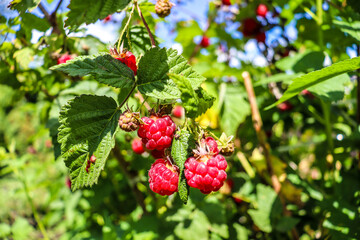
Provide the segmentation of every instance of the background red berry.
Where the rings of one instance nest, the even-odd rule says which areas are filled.
[[[206,48],[210,45],[210,41],[208,37],[204,36],[203,37],[200,43],[200,45],[201,47]]]
[[[229,6],[230,4],[231,6],[231,1],[229,0],[222,0],[222,4],[225,5]]]
[[[178,185],[179,177],[178,168],[166,160],[162,159],[157,159],[152,165],[149,171],[149,181],[150,189],[156,193],[157,193],[164,196],[165,195],[170,195],[178,191]]]
[[[132,143],[132,149],[136,154],[140,154],[144,153],[145,150],[144,149],[143,144],[141,140],[142,139],[137,138],[133,140]]]
[[[110,16],[112,15],[109,15],[103,19],[103,22],[106,23],[110,21],[112,17]]]
[[[257,21],[256,19],[252,18],[247,18],[243,20],[242,25],[242,32],[245,37],[248,37],[256,35],[261,27],[261,26]]]
[[[261,32],[256,35],[256,39],[258,42],[265,43],[266,38],[266,34],[263,32]]]
[[[268,11],[268,9],[266,5],[264,4],[259,4],[256,10],[257,17],[258,16],[265,17]]]
[[[283,102],[277,105],[277,108],[281,111],[283,112],[290,111],[293,107],[291,103],[287,101]]]
[[[152,116],[150,118],[146,117],[143,117],[142,120],[145,124],[141,124],[138,130],[138,136],[141,138],[147,149],[151,150],[155,149],[162,150],[171,146],[173,136],[176,128],[175,124],[170,117],[166,115],[162,117]]]
[[[57,63],[57,64],[61,64],[65,63],[69,60],[73,59],[74,58],[70,55],[66,53],[60,56],[62,57],[58,58]]]
[[[174,107],[173,111],[173,115],[178,118],[181,118],[183,116],[184,112],[184,108],[181,106],[178,105]]]

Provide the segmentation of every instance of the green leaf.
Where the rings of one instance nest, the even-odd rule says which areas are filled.
[[[34,50],[33,49],[29,47],[24,47],[26,48],[23,48],[14,52],[13,56],[23,69],[28,69],[28,67],[29,63],[33,60],[34,52]]]
[[[189,187],[186,180],[184,173],[184,167],[185,161],[186,161],[194,146],[194,141],[193,137],[187,130],[183,129],[178,131],[177,131],[175,135],[179,137],[174,138],[173,141],[171,151],[171,155],[179,169],[180,172],[179,177],[179,182],[178,186],[179,194],[180,198],[184,204],[186,204],[188,200],[189,191]]]
[[[276,67],[284,71],[291,70],[298,73],[301,72],[307,72],[320,69],[323,67],[323,64],[325,56],[323,52],[317,51],[312,51],[308,50],[304,52],[296,54],[295,56],[291,56],[283,58],[275,63]]]
[[[178,54],[176,50],[156,47],[148,50],[140,60],[138,66],[138,88],[141,93],[148,96],[163,100],[170,99],[176,99],[180,98],[181,93],[174,82],[169,78],[168,73],[177,74],[181,75],[187,78],[194,90],[198,89],[201,83],[206,79],[194,71],[185,58]]]
[[[89,74],[93,75],[98,82],[106,84],[114,87],[121,88],[130,88],[134,86],[134,74],[132,70],[124,64],[119,61],[108,54],[97,54],[99,55],[87,56],[80,56],[68,61],[63,64],[53,66],[49,69],[54,70],[58,70],[66,73],[72,76],[84,76]]]
[[[338,21],[340,20],[333,20],[333,24],[337,27],[343,32],[348,34],[352,37],[358,41],[360,41],[360,21],[355,21],[351,22],[344,20]]]
[[[177,225],[174,230],[175,235],[180,239],[186,240],[190,239],[203,240],[208,240],[209,238],[209,228],[211,228],[211,224],[209,222],[206,215],[201,211],[197,209],[191,213],[191,214],[188,219],[188,221],[182,222]]]
[[[117,104],[114,99],[104,96],[82,95],[71,100],[66,104],[62,108],[59,119],[60,124],[58,137],[58,141],[61,145],[61,150],[62,156],[66,165],[70,170],[70,174],[72,185],[71,187],[73,191],[86,186],[91,186],[97,182],[99,176],[105,165],[106,160],[115,143],[114,137],[118,124],[120,112],[117,108]],[[88,173],[86,170],[87,161],[93,154],[96,158],[96,163],[92,164]]]
[[[290,231],[293,227],[295,227],[298,222],[299,224],[300,219],[291,217],[286,217],[286,216],[282,218],[281,218],[279,222],[276,225],[276,230],[282,232],[286,232]]]
[[[206,112],[206,110],[210,108],[213,104],[214,98],[208,94],[203,89],[199,89],[195,91],[192,87],[189,80],[185,77],[181,75],[175,74],[169,74],[169,77],[174,81],[181,93],[181,99],[183,106],[186,111],[186,116],[190,118],[195,118]]]
[[[25,13],[21,15],[22,19],[22,24],[28,28],[32,30],[33,29],[35,29],[39,31],[44,32],[50,28],[50,25],[46,18],[40,18],[33,14],[29,13]]]
[[[282,97],[278,101],[264,109],[267,110],[295,96],[303,90],[329,79],[348,72],[356,70],[360,68],[360,57],[356,57],[354,58],[345,60],[334,64],[328,67],[324,68],[320,70],[311,72],[303,76],[296,78],[286,91]]]
[[[79,27],[80,25],[84,23],[88,24],[93,23],[100,19],[103,19],[109,15],[122,10],[129,4],[130,0],[89,0],[85,1],[81,0],[71,0],[70,4],[68,7],[70,10],[67,16],[68,17],[65,22],[65,27],[70,27],[75,29]]]
[[[127,40],[124,41],[124,47],[130,50],[134,55],[138,57],[145,54],[146,50],[151,48],[151,43],[148,32],[147,31],[145,27],[141,26],[131,26],[129,30],[129,35],[131,42],[131,48]]]
[[[244,89],[238,86],[230,85],[226,84],[222,84],[220,88],[225,88],[225,90],[219,92],[224,92],[223,96],[220,96],[219,99],[223,99],[223,107],[221,121],[220,119],[220,124],[223,130],[228,136],[233,135],[235,136],[238,127],[245,119],[250,113],[250,106],[248,102],[244,98],[245,94]]]
[[[234,223],[233,226],[235,228],[237,235],[237,239],[240,240],[248,240],[248,236],[246,227],[244,227],[237,223]]]
[[[25,12],[28,10],[31,12],[33,10],[38,6],[41,1],[42,0],[13,0],[9,5],[12,10],[17,10],[20,14]]]
[[[305,74],[301,73],[295,74],[290,75],[285,73],[280,73],[264,78],[263,78],[259,81],[255,82],[253,86],[255,87],[267,84],[273,82],[281,82],[289,84],[293,81],[292,80]]]
[[[281,204],[277,195],[273,189],[267,186],[258,183],[257,188],[257,202],[258,208],[255,210],[251,209],[247,211],[251,217],[256,225],[263,231],[268,233],[272,231],[272,227],[271,223],[272,217],[272,213],[279,215],[281,214]]]
[[[344,99],[345,84],[349,83],[350,79],[349,75],[347,73],[334,77],[330,79],[325,82],[320,83],[309,88],[308,89],[311,93],[315,94],[318,97],[325,101],[336,101]]]

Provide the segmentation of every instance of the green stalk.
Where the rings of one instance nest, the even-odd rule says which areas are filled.
[[[123,36],[125,32],[128,28],[132,18],[135,8],[135,4],[134,4],[130,13],[127,21],[120,35],[117,46],[117,50],[120,54],[120,46]]]
[[[325,129],[327,140],[329,147],[330,153],[333,154],[334,143],[333,142],[332,135],[332,131],[330,115],[330,104],[324,102],[324,101],[320,100],[325,122],[324,125],[325,125]],[[322,0],[316,0],[316,5],[317,13],[316,11],[317,18],[315,19],[317,23],[318,29],[318,43],[322,52],[324,50],[323,33],[322,29],[323,19],[323,13],[322,4],[323,4]]]

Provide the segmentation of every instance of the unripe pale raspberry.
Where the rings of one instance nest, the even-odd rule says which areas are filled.
[[[138,130],[138,136],[141,138],[147,149],[151,150],[155,149],[162,150],[171,146],[172,141],[176,128],[175,124],[170,117],[166,115],[166,116],[159,117],[157,116],[143,117],[142,120],[145,124],[141,124]]]
[[[195,157],[191,157],[186,160],[185,165],[185,175],[187,182],[190,187],[198,188],[202,193],[207,194],[211,193],[213,191],[217,191],[223,186],[224,182],[227,178],[227,175],[225,171],[227,167],[227,163],[224,157],[220,154],[213,157],[209,156],[204,157],[196,159]]]
[[[173,5],[169,0],[158,0],[156,4],[155,5],[155,11],[158,16],[162,18],[164,18],[168,16],[171,12],[171,9]]]
[[[231,156],[234,152],[235,149],[234,142],[229,142],[226,147],[223,147],[220,152],[222,154],[226,156]]]
[[[126,111],[120,115],[119,122],[119,127],[123,130],[127,132],[129,132],[137,130],[140,124],[139,120],[140,116],[138,112],[134,112]]]
[[[152,165],[149,171],[149,181],[150,189],[156,193],[157,193],[163,196],[166,195],[170,195],[178,191],[179,172],[178,168],[174,165],[172,165],[169,161],[162,159],[157,159]]]

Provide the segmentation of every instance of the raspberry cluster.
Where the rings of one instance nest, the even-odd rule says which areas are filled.
[[[156,116],[155,115],[148,117],[142,117],[143,124],[140,124],[138,131],[138,136],[141,138],[147,149],[152,150],[156,149],[157,150],[162,150],[171,146],[172,141],[176,128],[175,124],[169,116]]]
[[[227,167],[227,162],[225,158],[220,153],[216,142],[213,138],[209,137],[202,140],[198,148],[195,152],[194,156],[187,159],[185,163],[185,175],[187,182],[190,187],[198,188],[202,193],[207,194],[211,193],[213,191],[217,191],[223,186],[224,182],[227,178],[227,175],[225,171]]]

